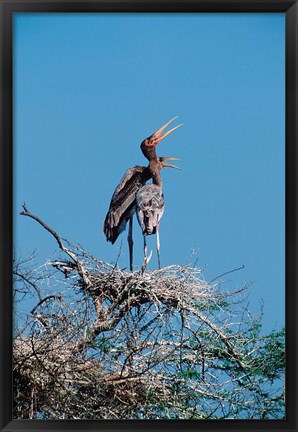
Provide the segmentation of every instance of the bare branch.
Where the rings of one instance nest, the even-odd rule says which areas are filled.
[[[210,283],[211,283],[225,275],[238,271],[244,268],[245,267],[244,264],[239,267],[229,271],[223,273],[218,276],[217,276],[210,281]]]
[[[22,215],[27,216],[38,222],[42,227],[52,234],[52,235],[56,240],[58,244],[60,249],[64,252],[73,260],[76,265],[78,273],[79,273],[83,280],[86,287],[87,285],[87,288],[90,284],[90,280],[87,272],[75,254],[64,245],[61,238],[57,233],[55,230],[50,227],[43,221],[37,216],[31,213],[28,209],[25,203],[23,203],[23,211],[19,213]]]
[[[205,282],[201,268],[175,265],[157,270],[143,272],[128,272],[93,256],[81,247],[70,244],[39,218],[31,213],[24,203],[22,214],[35,220],[54,236],[60,248],[71,260],[51,260],[33,271],[16,266],[17,281],[25,285],[24,293],[34,297],[35,305],[29,314],[25,309],[22,318],[22,328],[16,328],[14,346],[14,418],[65,419],[228,419],[284,419],[284,373],[285,355],[283,330],[261,335],[261,317],[251,317],[247,305],[243,303],[248,285],[236,290],[223,291],[222,285]],[[212,281],[242,268],[243,266],[219,276]]]

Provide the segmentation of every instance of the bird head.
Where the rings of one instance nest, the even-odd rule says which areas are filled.
[[[174,168],[180,170],[181,168],[171,164],[165,163],[165,161],[180,160],[182,160],[178,158],[166,157],[157,157],[150,160],[150,165],[149,165],[151,173],[160,173],[160,170],[165,167],[169,167]]]
[[[182,169],[174,165],[166,163],[163,162],[165,161],[180,160],[182,159],[170,157],[159,157],[157,158],[161,166],[161,168],[168,167],[174,168],[180,170]]]
[[[175,130],[179,128],[183,124],[180,124],[177,126],[164,133],[163,134],[164,130],[178,117],[174,117],[150,136],[144,140],[143,141],[140,146],[142,151],[144,155],[149,161],[157,158],[156,153],[156,148],[157,144]],[[163,160],[174,160],[167,158],[163,158]]]
[[[174,165],[166,163],[163,161],[174,160],[181,160],[177,158],[159,157],[157,157],[150,160],[149,168],[153,182],[153,183],[157,185],[161,188],[162,186],[162,179],[160,173],[161,169],[165,167],[169,167],[173,168],[180,169]]]

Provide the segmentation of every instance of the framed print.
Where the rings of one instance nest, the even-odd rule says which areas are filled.
[[[114,431],[155,430],[295,431],[297,427],[297,373],[296,225],[297,67],[297,1],[134,1],[1,1],[1,106],[1,431],[91,430]]]

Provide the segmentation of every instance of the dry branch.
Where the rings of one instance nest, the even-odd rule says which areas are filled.
[[[220,286],[204,281],[201,270],[193,267],[175,265],[143,274],[139,272],[127,272],[94,257],[80,247],[62,241],[59,235],[39,218],[31,213],[24,204],[22,214],[35,220],[55,238],[60,248],[71,260],[58,259],[49,261],[35,272],[40,284],[37,293],[34,281],[25,285],[37,297],[35,306],[31,308],[31,315],[25,314],[23,329],[16,332],[14,348],[14,373],[15,399],[14,412],[16,418],[87,419],[138,419],[179,418],[183,419],[234,418],[283,418],[284,411],[283,386],[284,350],[282,333],[261,337],[259,320],[252,319],[246,308],[237,311],[244,288],[234,293],[223,293]],[[19,281],[26,281],[30,272],[23,279],[21,268],[17,267]]]
[[[88,286],[90,283],[89,276],[88,278],[88,273],[84,268],[80,261],[78,259],[76,255],[63,244],[62,240],[55,230],[50,227],[42,220],[37,216],[31,213],[28,209],[25,203],[23,203],[23,211],[19,213],[22,215],[27,216],[33,219],[39,223],[42,227],[52,234],[52,235],[56,240],[58,244],[60,249],[64,252],[72,259],[76,266],[79,273],[82,277],[85,286]]]

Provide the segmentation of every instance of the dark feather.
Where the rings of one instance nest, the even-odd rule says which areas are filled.
[[[136,194],[151,176],[148,167],[138,166],[133,166],[128,169],[120,181],[113,194],[108,212],[104,222],[104,232],[108,241],[114,243],[119,235],[125,228],[127,222],[133,214],[135,210],[135,202]]]

